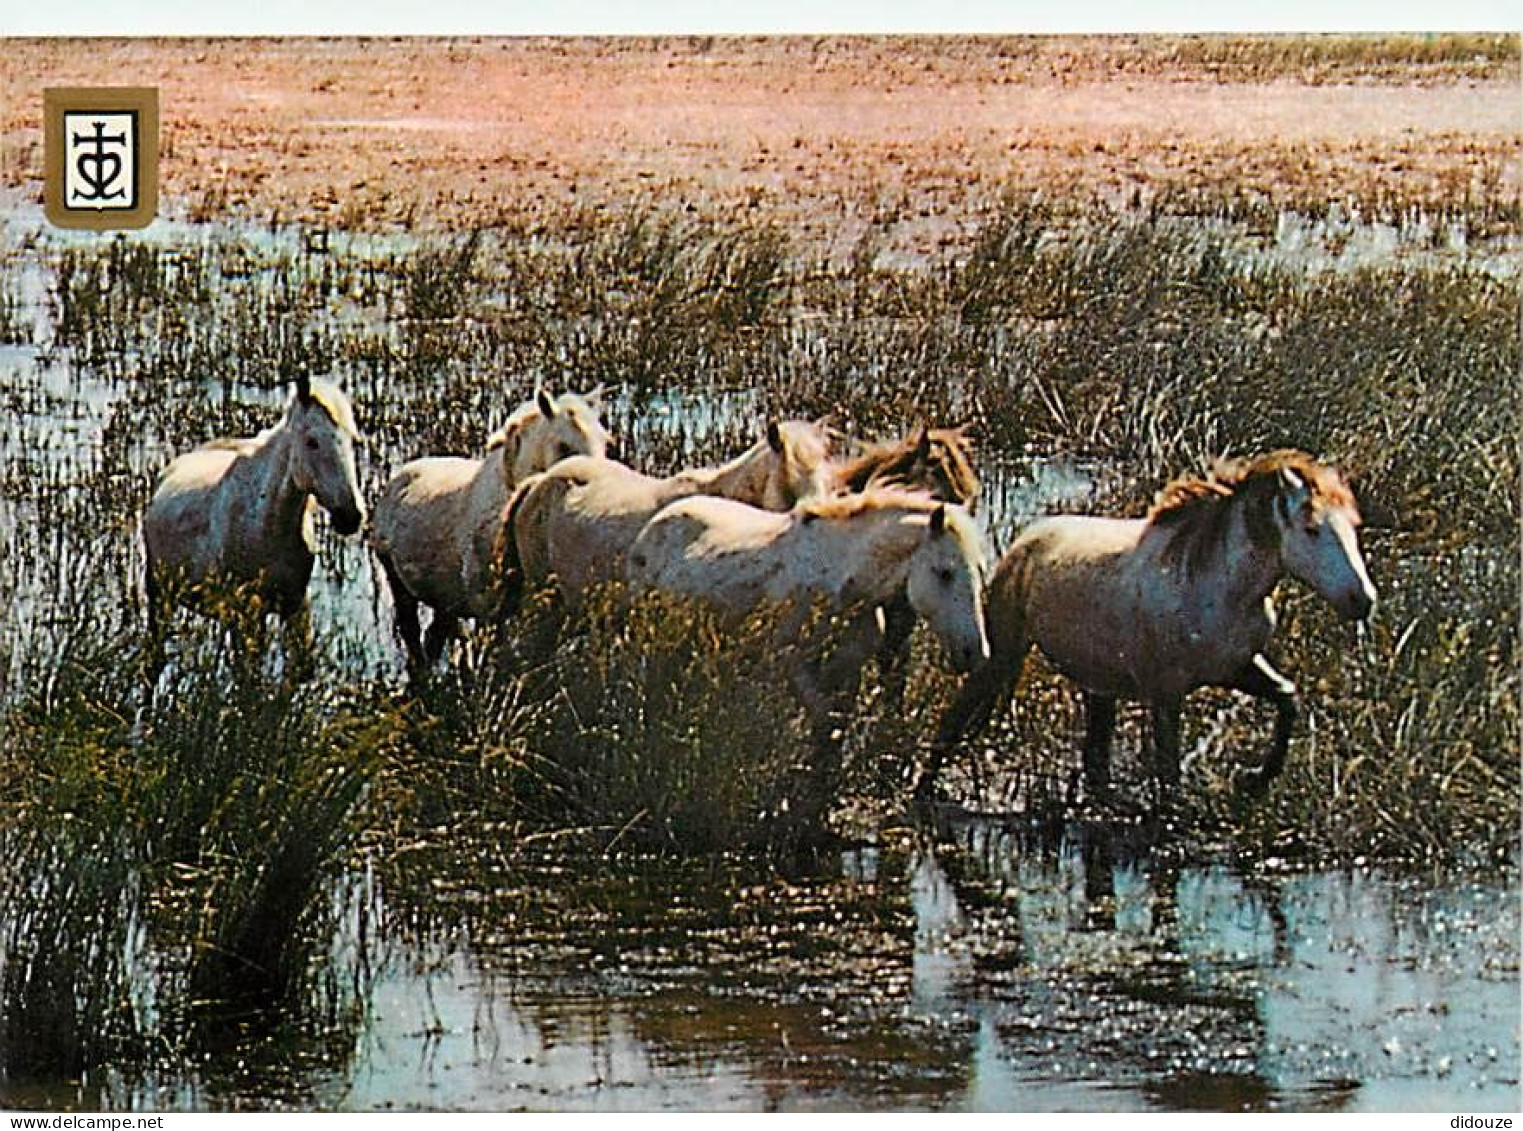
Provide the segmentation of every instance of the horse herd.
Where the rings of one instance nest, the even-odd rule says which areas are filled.
[[[1032,646],[1081,688],[1087,714],[1082,766],[1086,797],[1109,795],[1109,747],[1118,699],[1142,699],[1152,709],[1153,775],[1166,786],[1179,779],[1179,713],[1188,692],[1212,684],[1273,702],[1277,714],[1270,753],[1241,783],[1262,792],[1283,767],[1296,709],[1295,688],[1264,656],[1275,625],[1270,593],[1285,574],[1307,583],[1347,619],[1367,618],[1377,598],[1358,547],[1358,507],[1341,473],[1299,451],[1278,451],[1172,481],[1144,518],[1050,517],[1023,528],[989,576],[974,519],[979,486],[962,430],[925,428],[838,462],[831,458],[832,437],[820,422],[770,422],[753,447],[720,466],[653,478],[609,457],[599,392],[554,396],[541,389],[488,438],[484,457],[415,459],[393,474],[370,515],[370,542],[392,595],[397,630],[417,676],[438,662],[462,619],[511,618],[529,591],[547,587],[570,609],[608,582],[699,599],[732,625],[764,606],[776,606],[775,641],[822,748],[858,693],[863,668],[875,655],[886,680],[900,669],[914,623],[924,619],[964,682],[939,722],[917,793],[932,792],[944,754],[985,725],[1011,692]],[[354,461],[360,437],[350,402],[336,386],[302,378],[281,422],[254,438],[212,441],[176,458],[164,472],[142,519],[149,632],[157,656],[170,603],[199,606],[229,583],[250,588],[266,607],[306,632],[316,506],[326,509],[340,534],[357,533],[367,518]],[[419,606],[433,613],[425,634]]]

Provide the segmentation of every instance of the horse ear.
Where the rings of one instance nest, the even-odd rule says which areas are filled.
[[[929,429],[925,423],[921,422],[917,426],[912,438],[918,459],[924,460],[928,458],[931,450],[931,443],[929,433]]]
[[[774,452],[780,453],[784,452],[784,441],[780,426],[776,420],[769,420],[767,425],[766,436],[768,444]]]
[[[553,396],[542,387],[536,390],[536,403],[543,417],[548,420],[554,418],[557,410]]]
[[[940,537],[945,532],[946,524],[946,508],[944,504],[939,506],[930,514],[929,529],[930,537]]]
[[[295,379],[295,390],[298,401],[304,405],[311,403],[312,397],[309,376],[305,373],[299,373]]]
[[[1280,504],[1287,519],[1296,514],[1307,502],[1310,496],[1310,489],[1301,474],[1291,467],[1280,468],[1278,479],[1279,492],[1278,497]]]
[[[596,387],[584,395],[583,399],[590,406],[596,408],[602,408],[602,402],[605,391],[605,385],[600,382]]]

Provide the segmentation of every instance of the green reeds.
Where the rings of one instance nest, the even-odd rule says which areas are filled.
[[[393,724],[385,710],[320,684],[297,685],[208,620],[188,627],[156,687],[146,686],[144,644],[120,613],[74,629],[51,656],[36,659],[24,693],[0,717],[0,840],[9,861],[0,895],[0,1012],[7,1028],[0,1044],[0,1077],[71,1076],[162,1065],[217,1047],[263,1018],[342,1013],[330,999],[342,986],[319,968],[335,934],[335,883],[343,874],[361,827],[356,819],[367,782]]]

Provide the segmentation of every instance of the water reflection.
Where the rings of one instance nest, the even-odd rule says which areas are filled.
[[[1038,843],[998,822],[962,818],[952,827],[922,829],[848,856],[824,875],[788,879],[735,867],[658,864],[559,876],[533,894],[531,872],[458,903],[393,888],[386,899],[409,909],[375,996],[371,1023],[337,1103],[347,1107],[626,1109],[1063,1109],[1352,1110],[1512,1108],[1518,1102],[1517,893],[1483,885],[1438,887],[1364,872],[1297,876],[1166,865],[1107,829],[1070,828],[1061,843]]]

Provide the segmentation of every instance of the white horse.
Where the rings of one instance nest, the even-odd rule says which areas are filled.
[[[785,511],[801,500],[824,496],[829,489],[828,437],[822,423],[769,422],[763,439],[738,457],[718,467],[683,471],[666,479],[647,476],[611,459],[573,458],[523,482],[509,504],[494,557],[502,589],[504,613],[513,611],[525,590],[554,582],[558,593],[573,608],[594,585],[625,579],[625,555],[647,521],[669,502],[698,495],[724,496],[772,511]]]
[[[314,562],[313,508],[320,503],[342,535],[354,534],[364,522],[365,511],[358,485],[354,451],[360,438],[350,401],[335,385],[298,378],[295,394],[281,422],[253,438],[214,440],[176,458],[162,475],[141,521],[146,551],[145,587],[150,641],[157,650],[165,595],[182,604],[205,607],[208,585],[250,585],[267,606],[288,622],[296,620],[305,632],[307,613],[306,593]]]
[[[1311,586],[1347,619],[1364,619],[1377,600],[1356,539],[1359,516],[1355,500],[1341,474],[1300,452],[1286,450],[1242,462],[1221,463],[1209,478],[1183,478],[1167,486],[1146,518],[1129,520],[1074,516],[1047,518],[1026,528],[1001,558],[987,597],[993,653],[989,662],[972,674],[942,720],[932,762],[918,785],[922,795],[933,788],[940,757],[962,737],[980,728],[1013,688],[1032,643],[1085,692],[1088,718],[1083,763],[1087,793],[1098,798],[1108,794],[1109,748],[1117,698],[1141,698],[1152,706],[1155,775],[1171,786],[1179,776],[1179,718],[1184,698],[1194,689],[1211,684],[1273,701],[1277,710],[1272,749],[1262,765],[1244,776],[1247,788],[1261,793],[1283,768],[1296,709],[1294,684],[1274,669],[1264,654],[1276,624],[1270,594],[1285,573]]]
[[[884,489],[802,505],[781,515],[724,499],[697,496],[667,505],[645,525],[628,553],[628,575],[632,586],[702,599],[733,623],[765,605],[780,606],[775,639],[784,650],[803,644],[791,666],[793,683],[811,716],[817,745],[828,744],[832,718],[856,698],[862,667],[884,642],[881,608],[902,594],[938,637],[953,669],[966,672],[990,656],[982,604],[984,559],[975,524],[964,509],[917,493]],[[822,609],[834,619],[830,638],[804,640],[807,622]]]
[[[601,387],[584,396],[568,393],[556,398],[542,390],[512,413],[502,428],[489,437],[485,459],[442,457],[419,459],[404,465],[390,480],[374,511],[372,542],[393,594],[398,629],[413,664],[426,665],[438,659],[461,619],[490,615],[495,603],[490,556],[500,528],[504,510],[516,483],[573,455],[604,456],[610,438],[600,422]],[[420,633],[418,605],[430,605],[434,614],[425,639]]]

